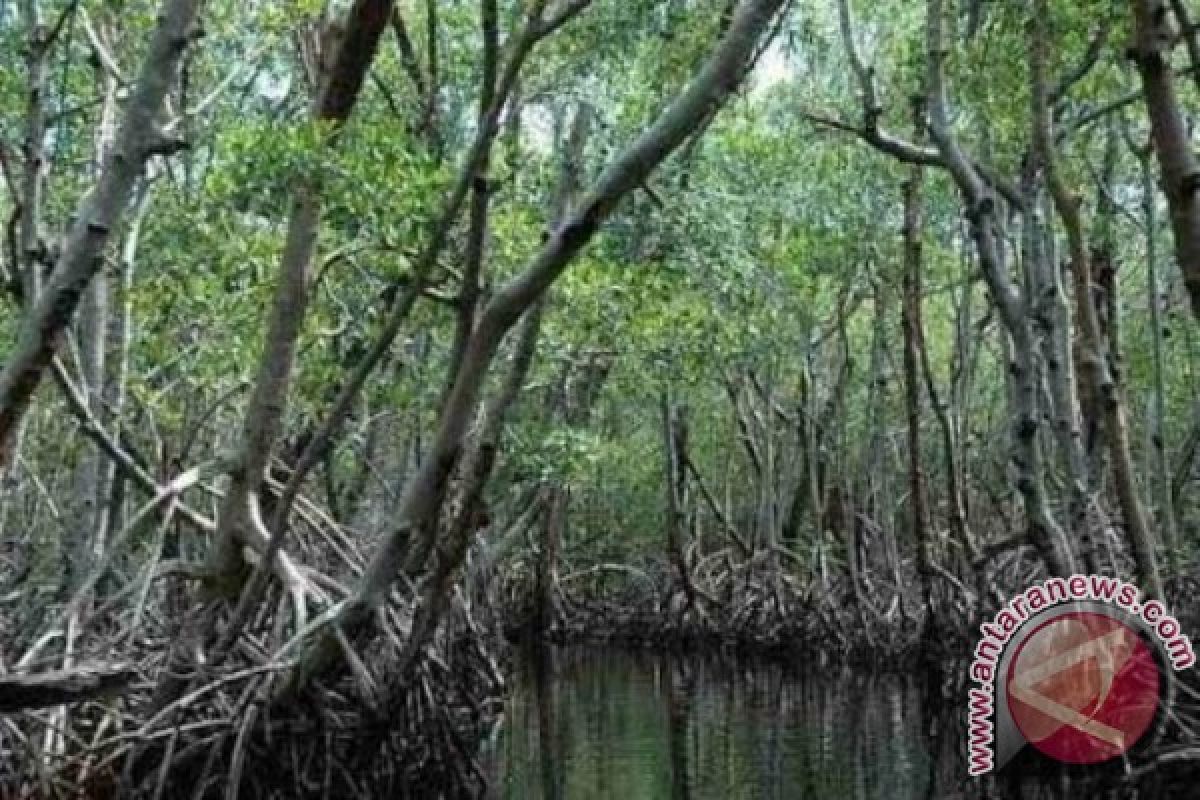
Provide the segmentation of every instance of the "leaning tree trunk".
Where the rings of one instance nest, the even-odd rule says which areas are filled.
[[[545,303],[539,302],[526,312],[520,328],[508,372],[500,389],[482,408],[479,432],[462,461],[458,491],[460,500],[458,512],[443,532],[442,541],[433,554],[433,565],[419,601],[410,635],[398,660],[397,669],[402,676],[416,666],[426,644],[435,634],[445,611],[453,577],[464,559],[475,532],[486,523],[483,511],[483,492],[494,467],[506,418],[526,379],[536,353]]]
[[[27,411],[31,398],[54,354],[63,331],[69,324],[87,286],[103,263],[102,254],[112,232],[123,215],[145,163],[155,153],[169,153],[181,145],[161,132],[156,122],[166,94],[176,81],[183,51],[196,34],[195,24],[200,0],[166,0],[160,10],[158,24],[129,99],[125,117],[110,152],[105,157],[100,179],[80,202],[47,286],[36,299],[30,298],[15,348],[0,375],[0,469],[11,465],[15,432]]]
[[[287,517],[308,472],[321,460],[351,410],[356,398],[378,365],[384,361],[444,249],[468,193],[472,194],[472,219],[470,225],[468,259],[481,258],[484,238],[489,193],[485,173],[499,128],[500,118],[509,98],[515,93],[519,74],[534,45],[584,7],[578,3],[567,7],[549,24],[540,17],[546,0],[539,0],[530,6],[523,26],[501,70],[496,58],[493,2],[484,3],[485,52],[481,96],[490,100],[458,175],[431,226],[430,236],[416,261],[404,291],[397,291],[388,308],[385,322],[370,349],[353,368],[299,459],[277,505],[271,528],[276,534],[263,561],[269,563],[285,537]],[[454,344],[447,389],[440,405],[444,407],[465,355],[465,345]],[[418,427],[411,442],[414,454],[423,452],[421,433]],[[391,20],[395,30],[403,31],[401,18],[394,12]],[[427,355],[427,341],[422,337],[422,359]],[[473,313],[459,315],[459,321],[476,317]],[[478,305],[468,297],[463,306]],[[397,34],[403,43],[406,35]],[[513,120],[512,131],[519,126]]]
[[[363,629],[403,571],[412,574],[421,568],[437,534],[429,523],[442,507],[447,481],[458,460],[468,423],[475,413],[481,389],[502,339],[524,312],[541,297],[589,241],[625,195],[645,182],[650,173],[715,109],[722,105],[740,83],[773,16],[783,4],[783,0],[742,0],[730,27],[708,61],[658,119],[604,170],[587,195],[548,238],[523,272],[499,288],[484,307],[465,349],[458,375],[441,411],[438,426],[421,465],[403,490],[397,523],[374,554],[352,596],[316,643],[309,649],[299,669],[306,677],[324,672],[336,650],[336,630],[357,631]],[[412,548],[407,544],[413,535],[419,539]]]
[[[239,545],[262,534],[253,530],[253,496],[262,482],[284,420],[297,344],[307,308],[312,261],[317,245],[322,205],[320,176],[303,177],[294,187],[289,221],[270,320],[252,397],[243,422],[241,447],[230,470],[230,483],[222,503],[217,535],[210,558],[212,570],[225,590],[239,588],[244,566]],[[327,125],[327,138],[322,146],[332,147],[357,101],[383,31],[387,28],[392,10],[392,0],[359,0],[349,11],[338,42],[331,32],[323,36],[321,85],[312,107],[313,120]],[[324,50],[336,46],[332,54]]]
[[[243,421],[241,446],[230,469],[230,482],[222,501],[217,528],[208,557],[208,588],[231,595],[242,589],[245,573],[242,546],[252,544],[260,553],[267,552],[262,560],[264,571],[277,555],[262,521],[257,494],[283,423],[296,348],[308,301],[311,263],[316,248],[321,212],[321,184],[318,176],[307,176],[294,186],[288,227],[272,309],[254,391]],[[321,37],[335,50],[321,53],[320,86],[312,107],[312,118],[329,126],[322,146],[333,147],[356,102],[383,31],[388,25],[392,0],[358,0],[348,13],[338,45],[333,34]],[[161,708],[178,697],[193,677],[192,650],[204,644],[218,621],[214,614],[197,620],[198,610],[187,617],[156,691],[155,708]],[[246,608],[241,603],[208,665],[213,667],[222,658],[240,627]],[[298,625],[303,625],[303,578],[293,571],[289,587],[296,601]],[[246,591],[244,599],[249,600],[255,593]]]

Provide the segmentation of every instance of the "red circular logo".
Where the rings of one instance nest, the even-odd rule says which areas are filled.
[[[1149,646],[1137,632],[1116,618],[1099,612],[1069,612],[1044,623],[1030,634],[1015,653],[1008,668],[1007,691],[1010,714],[1022,735],[1042,753],[1064,763],[1095,764],[1122,754],[1139,741],[1153,721],[1159,705],[1161,680],[1158,666]]]

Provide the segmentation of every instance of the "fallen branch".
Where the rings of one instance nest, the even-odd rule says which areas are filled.
[[[92,667],[19,675],[8,675],[0,677],[0,713],[10,713],[37,709],[78,702],[122,691],[137,678],[137,674],[132,668],[122,667]]]

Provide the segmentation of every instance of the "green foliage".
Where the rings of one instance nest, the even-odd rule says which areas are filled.
[[[796,2],[745,90],[623,204],[551,290],[536,364],[504,438],[495,495],[506,504],[513,485],[566,482],[587,514],[571,541],[641,552],[660,550],[664,464],[659,399],[667,388],[687,407],[693,433],[691,458],[721,500],[744,512],[758,501],[724,385],[729,377],[754,375],[786,414],[818,412],[834,397],[842,363],[849,359],[840,410],[827,445],[843,479],[854,484],[883,447],[885,468],[899,470],[902,187],[910,168],[815,117],[861,125],[861,94],[842,45],[834,3]],[[172,95],[172,113],[212,101],[177,122],[191,150],[153,164],[153,187],[130,296],[113,287],[113,303],[131,302],[133,325],[129,377],[137,444],[187,435],[220,400],[193,457],[209,456],[236,435],[246,393],[233,390],[254,378],[295,185],[319,182],[324,206],[314,290],[302,337],[286,429],[291,438],[318,423],[348,371],[378,333],[391,294],[410,275],[477,130],[480,37],[477,2],[437,3],[438,103],[431,131],[421,128],[427,97],[418,95],[389,32],[352,118],[334,148],[307,118],[311,95],[297,43],[311,37],[326,6],[313,0],[249,4],[206,2],[206,38],[188,57],[187,85]],[[523,269],[543,241],[560,178],[565,122],[584,103],[595,117],[580,167],[585,188],[687,81],[721,30],[725,0],[599,0],[532,54],[492,155],[483,301]],[[948,397],[962,370],[958,323],[978,352],[967,397],[958,397],[962,434],[993,447],[966,451],[964,470],[984,483],[1003,473],[1006,365],[998,324],[977,274],[958,192],[939,168],[928,168],[922,197],[925,336],[934,384]],[[448,369],[468,233],[463,214],[433,270],[432,300],[422,300],[350,422],[333,468],[341,475],[354,471],[375,414],[397,419],[381,449],[382,479],[401,483],[434,427]],[[957,11],[951,17],[947,75],[954,126],[967,148],[1012,181],[1018,178],[1031,135],[1026,4],[988,3],[982,27],[970,38]],[[1108,134],[1102,122],[1077,131],[1069,124],[1137,86],[1119,51],[1129,37],[1128,14],[1100,0],[1051,3],[1053,81],[1080,65],[1098,25],[1113,26],[1099,58],[1057,105],[1064,175],[1080,192],[1090,222],[1100,207],[1096,182]],[[52,53],[50,179],[42,226],[54,240],[91,184],[98,91],[86,43],[74,27]],[[1139,456],[1154,376],[1138,164],[1123,145],[1108,190],[1119,206],[1110,225],[1120,274],[1122,362]],[[916,139],[909,101],[926,81],[924,3],[854,1],[855,37],[877,85],[881,127],[897,137]],[[1195,327],[1185,310],[1162,207],[1155,236],[1164,288],[1167,442],[1186,438],[1196,397]],[[0,6],[0,139],[7,155],[20,149],[24,108],[23,24]],[[110,7],[88,2],[89,13],[111,29],[113,58],[132,76],[153,22],[155,3],[143,0]],[[586,353],[612,357],[585,425],[567,425],[554,407],[554,387],[576,376]],[[426,3],[398,5],[428,81]],[[500,2],[501,43],[507,56],[527,3]],[[800,480],[800,464],[784,460],[774,490],[790,499]],[[1132,142],[1143,142],[1147,123],[1140,103],[1121,111]],[[1016,218],[1005,209],[1005,250],[1018,280]],[[795,454],[795,423],[778,431],[780,451]],[[17,202],[10,188],[0,194],[0,217],[11,219]],[[4,351],[11,347],[15,313],[0,318]],[[936,436],[926,435],[931,476],[941,458]],[[971,318],[959,321],[963,285],[970,286]],[[886,350],[871,375],[876,329]],[[1186,101],[1196,100],[1191,80],[1180,80]],[[106,253],[114,277],[121,254]],[[51,19],[64,4],[41,4]]]

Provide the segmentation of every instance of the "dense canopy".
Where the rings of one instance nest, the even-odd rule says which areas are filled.
[[[392,785],[474,785],[441,744],[414,751],[436,715],[464,741],[477,741],[499,691],[500,632],[561,640],[610,636],[858,655],[966,652],[976,621],[1036,575],[1094,572],[1134,578],[1143,591],[1187,607],[1200,533],[1200,341],[1200,175],[1192,138],[1200,86],[1200,12],[1188,0],[860,1],[856,0],[281,0],[12,0],[0,3],[0,461],[0,675],[62,672],[69,697],[121,698],[69,706],[55,690],[18,724],[1,730],[0,786],[152,795],[162,785],[291,793],[293,765],[276,758],[306,703],[322,707],[330,759],[392,759]],[[403,724],[363,748],[348,722],[372,710],[409,708]]]

